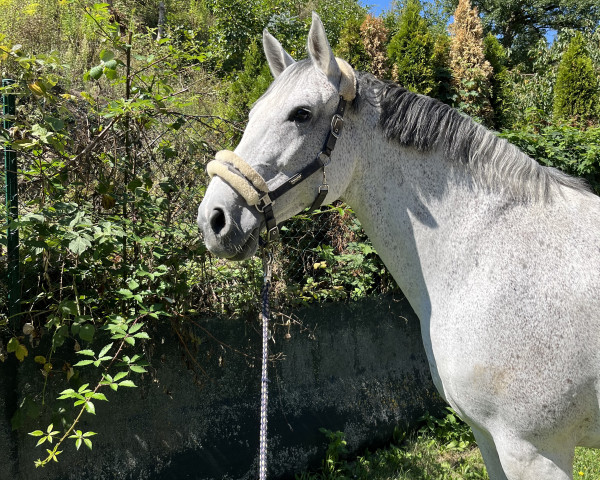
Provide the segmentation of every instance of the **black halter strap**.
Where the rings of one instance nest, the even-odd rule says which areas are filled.
[[[344,116],[347,102],[340,96],[339,102],[335,113],[332,118],[330,128],[322,149],[313,161],[274,190],[269,192],[261,197],[256,207],[265,216],[267,235],[267,243],[278,238],[279,232],[276,220],[273,211],[273,202],[284,194],[308,178],[319,170],[324,169],[331,161],[331,154],[342,131],[344,124]],[[320,207],[328,194],[329,188],[324,174],[323,182],[319,187],[317,196],[312,204],[309,208],[306,213],[308,213]]]

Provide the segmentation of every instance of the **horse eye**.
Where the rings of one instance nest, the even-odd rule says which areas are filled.
[[[305,108],[300,108],[291,113],[290,120],[293,121],[303,123],[308,121],[311,119],[312,115],[309,109]]]

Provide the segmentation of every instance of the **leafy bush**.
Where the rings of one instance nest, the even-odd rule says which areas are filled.
[[[104,46],[94,66],[84,75],[86,90],[74,91],[61,78],[67,74],[58,54],[29,55],[19,46],[10,49],[4,64],[17,83],[3,89],[19,97],[16,120],[11,130],[0,130],[3,139],[19,152],[21,195],[21,216],[10,225],[20,230],[22,317],[1,322],[2,336],[8,339],[6,352],[19,360],[37,362],[44,377],[64,382],[66,387],[59,400],[74,400],[73,407],[49,426],[31,433],[40,444],[55,443],[45,459],[38,461],[39,467],[58,458],[60,445],[70,437],[78,449],[83,443],[91,448],[91,432],[83,432],[75,428],[83,413],[95,414],[94,400],[107,400],[103,390],[135,386],[129,374],[145,372],[140,342],[148,341],[145,323],[178,316],[198,306],[190,302],[187,263],[203,252],[192,220],[180,210],[186,199],[197,198],[202,194],[202,165],[191,158],[206,149],[212,137],[191,138],[183,145],[180,141],[189,117],[185,112],[195,98],[176,88],[184,69],[193,72],[202,59],[192,42],[187,50],[175,48],[168,39],[155,46],[151,35],[130,32],[122,38],[119,25],[112,21],[104,4],[86,11],[98,27]],[[19,428],[29,413],[52,415],[52,405],[41,392],[35,397],[28,397],[13,419],[13,427]],[[77,352],[83,359],[71,366],[58,351]],[[44,336],[51,337],[48,350],[37,351],[46,347]],[[157,55],[142,50],[151,44]],[[3,261],[0,265],[3,279],[7,266]],[[6,244],[6,229],[2,229],[2,244]],[[211,126],[217,129],[220,122],[217,118]],[[211,116],[201,116],[205,123]]]
[[[273,79],[261,47],[257,41],[252,41],[244,56],[243,65],[242,69],[233,73],[230,82],[224,82],[221,93],[223,110],[223,117],[239,122],[243,122],[247,119],[249,111],[253,105],[267,89]]]
[[[543,165],[554,167],[571,174],[585,178],[596,193],[600,195],[600,128],[596,127],[585,130],[579,129],[569,125],[547,125],[540,120],[544,118],[543,112],[533,111],[528,112],[529,126],[516,130],[507,130],[499,134],[505,138]]]

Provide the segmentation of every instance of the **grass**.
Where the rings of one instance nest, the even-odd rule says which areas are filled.
[[[368,451],[351,462],[342,459],[347,452],[343,433],[323,430],[330,442],[322,467],[318,472],[297,474],[296,480],[426,480],[489,480],[481,454],[468,427],[450,410],[443,419],[425,415],[421,428],[407,436],[397,431],[393,442],[389,447],[372,452]],[[600,449],[577,448],[574,465],[574,479],[591,480],[600,480]]]

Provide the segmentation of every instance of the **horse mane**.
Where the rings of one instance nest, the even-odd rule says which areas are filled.
[[[470,169],[480,184],[489,189],[500,189],[519,201],[549,201],[556,187],[563,186],[584,192],[590,192],[584,180],[570,176],[554,168],[542,166],[515,146],[465,115],[438,100],[411,92],[391,82],[380,80],[369,74],[359,73],[358,77],[359,91],[359,103],[364,100],[380,109],[379,124],[386,138],[397,141],[400,145],[413,147],[422,152],[440,148],[450,162],[461,164]]]

